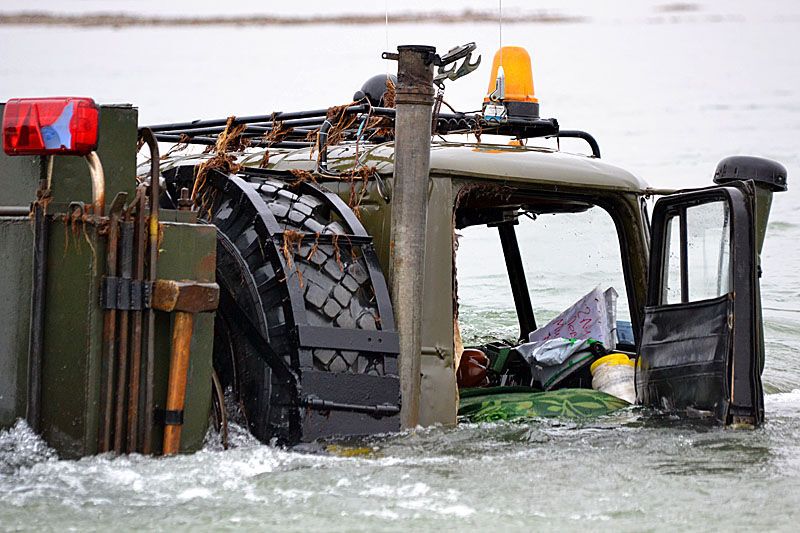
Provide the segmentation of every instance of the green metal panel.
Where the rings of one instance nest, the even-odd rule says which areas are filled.
[[[25,417],[27,392],[27,375],[31,290],[33,226],[28,217],[0,217],[0,263],[3,267],[3,274],[0,278],[0,299],[4,304],[0,309],[0,428],[12,426],[17,418]]]
[[[49,255],[47,265],[47,281],[42,379],[41,428],[43,437],[64,458],[75,458],[96,453],[97,449],[102,351],[101,341],[102,337],[103,315],[99,305],[99,288],[105,262],[105,240],[99,236],[95,226],[81,223],[71,225],[57,219],[50,223]]]
[[[159,279],[186,280],[195,280],[199,282],[214,282],[216,263],[216,230],[215,226],[174,222],[161,222],[162,236],[159,248],[157,275]],[[191,452],[201,448],[207,431],[211,404],[211,383],[214,325],[214,313],[195,314],[187,388],[181,443],[181,452]],[[172,324],[174,315],[156,312],[156,348],[154,401],[156,409],[163,409],[165,404],[169,370]],[[164,428],[156,426],[153,433],[155,451],[160,451]],[[167,211],[162,213],[162,219],[177,218],[177,213]]]
[[[65,224],[57,214],[72,201],[91,202],[91,185],[87,163],[78,157],[60,156],[54,158],[52,181],[53,200],[47,210],[56,215],[50,223],[42,378],[41,429],[43,437],[64,459],[93,454],[97,452],[101,385],[103,312],[99,304],[99,289],[105,270],[106,241],[93,225],[80,222]],[[25,414],[26,404],[32,256],[32,225],[26,217],[0,218],[0,256],[7,273],[0,281],[0,297],[8,304],[0,317],[0,424],[6,427]],[[214,227],[173,221],[193,221],[193,214],[164,211],[157,274],[163,279],[215,281],[216,237]],[[120,192],[127,192],[132,199],[135,186],[135,160],[138,112],[130,106],[101,106],[99,154],[105,172],[107,204]],[[213,314],[203,314],[195,317],[181,450],[191,451],[201,448],[207,428],[210,409],[213,332]],[[0,154],[0,174],[5,182],[0,194],[1,206],[27,206],[33,201],[45,160],[39,157],[10,157]],[[157,313],[155,361],[155,402],[157,408],[164,406],[169,370],[172,315]],[[157,425],[154,433],[156,452],[160,449],[161,428]]]

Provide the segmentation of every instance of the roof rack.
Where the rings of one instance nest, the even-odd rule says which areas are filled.
[[[301,148],[319,145],[320,149],[320,163],[322,170],[326,168],[326,149],[330,141],[365,140],[380,142],[393,138],[395,108],[377,107],[365,102],[346,106],[295,112],[275,112],[270,114],[163,124],[149,126],[158,141],[205,145],[216,145],[219,136],[230,126],[245,126],[240,135],[249,141],[250,147]],[[507,136],[517,139],[542,138],[579,138],[585,140],[591,148],[593,157],[600,158],[599,145],[589,133],[578,130],[561,130],[556,119],[510,117],[502,122],[486,121],[480,113],[454,113],[436,113],[432,134],[437,135],[460,134],[473,134],[479,137],[484,134]]]

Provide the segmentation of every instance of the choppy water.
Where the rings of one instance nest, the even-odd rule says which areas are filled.
[[[61,462],[21,425],[0,435],[0,529],[172,529],[365,530],[433,529],[794,530],[800,514],[800,304],[800,223],[794,179],[800,175],[800,71],[800,9],[794,2],[700,2],[695,10],[666,12],[658,1],[639,2],[628,11],[618,2],[574,1],[543,6],[589,19],[577,24],[505,26],[504,43],[525,45],[533,54],[536,86],[544,116],[557,116],[563,127],[589,130],[599,139],[604,158],[636,173],[657,187],[709,185],[715,164],[725,155],[745,153],[775,158],[789,167],[790,192],[776,197],[763,258],[765,274],[762,281],[767,350],[765,374],[767,424],[755,431],[729,431],[650,419],[636,409],[586,424],[553,421],[522,424],[463,425],[455,429],[436,428],[369,441],[370,454],[352,457],[270,448],[239,434],[236,449],[222,452],[213,445],[193,456],[166,459],[100,457]],[[129,101],[139,106],[143,123],[320,107],[345,102],[365,78],[388,67],[377,58],[387,42],[384,27],[92,29],[0,27],[0,100],[22,95],[87,94],[103,102]],[[553,243],[552,252],[539,256],[530,251],[531,286],[537,314],[552,316],[599,282],[614,283],[616,251],[601,244],[582,256],[563,243]],[[492,268],[490,233],[464,232],[459,265],[465,334],[474,338],[514,332],[513,308],[503,294],[504,274]],[[389,44],[425,42],[443,49],[474,39],[488,57],[497,45],[496,26],[390,26]],[[463,110],[476,108],[485,89],[488,64],[449,88],[447,100]],[[77,11],[85,9],[175,11],[153,2],[44,2],[45,7]],[[596,234],[602,223],[590,227],[570,226],[577,239]],[[210,2],[193,3],[199,13],[220,13],[223,8]],[[310,1],[297,10],[334,10],[331,4]],[[523,242],[542,237],[533,226],[520,233]],[[27,3],[10,1],[0,9],[28,9]],[[235,12],[248,12],[249,2],[233,2]],[[426,7],[416,0],[409,7]]]

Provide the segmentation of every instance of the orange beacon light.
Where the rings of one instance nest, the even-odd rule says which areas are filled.
[[[488,121],[501,122],[509,117],[534,119],[539,117],[539,102],[535,96],[534,89],[530,56],[524,48],[515,46],[504,46],[496,52],[494,56],[491,75],[486,97],[484,99],[484,118]]]

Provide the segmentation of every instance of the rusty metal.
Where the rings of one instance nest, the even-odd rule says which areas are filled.
[[[175,321],[173,327],[171,357],[166,406],[166,413],[182,413],[185,405],[185,400],[188,368],[190,359],[190,348],[193,329],[194,316],[192,312],[178,311],[175,315]],[[182,423],[165,423],[163,439],[163,455],[171,455],[179,452]]]
[[[46,293],[48,246],[49,236],[45,201],[50,193],[50,185],[52,170],[52,156],[46,156],[42,162],[42,171],[37,192],[38,201],[34,205],[34,244],[31,322],[29,345],[28,376],[28,397],[26,418],[32,430],[38,432],[40,428],[41,404],[42,373],[44,342],[44,314],[46,302]]]
[[[105,206],[105,178],[103,168],[100,160],[96,152],[91,152],[85,156],[89,167],[92,184],[92,189],[94,212],[95,216],[104,216]]]
[[[191,210],[194,204],[193,199],[192,201],[190,193],[189,188],[183,187],[180,192],[180,197],[178,200],[178,209],[182,211],[186,211]]]
[[[225,404],[224,390],[216,370],[212,370],[212,384],[213,406],[216,425],[215,429],[219,432],[222,445],[226,451],[229,447],[229,441],[228,418],[227,412]]]
[[[128,372],[129,310],[119,310],[118,337],[117,378],[114,439],[114,452],[119,453],[124,453],[125,415],[125,404],[127,389]],[[120,272],[120,278],[130,280],[132,275],[133,265],[133,250],[134,224],[127,212],[121,224],[119,248]]]
[[[32,209],[28,206],[0,206],[0,217],[28,216]]]
[[[101,409],[102,415],[100,425],[98,448],[99,453],[107,452],[111,449],[114,386],[114,376],[116,364],[116,329],[117,317],[115,309],[107,309],[105,312],[103,330],[103,369],[104,373],[102,382]],[[109,220],[108,235],[108,243],[106,257],[106,276],[111,277],[116,276],[117,268],[117,257],[119,234],[119,220],[124,201],[125,195],[121,192],[115,199],[111,207]]]
[[[193,281],[157,280],[153,286],[151,298],[151,305],[153,309],[168,312],[187,312],[192,313],[212,311],[217,308],[219,300],[219,286],[215,283],[204,283]]]
[[[150,213],[148,227],[149,243],[148,280],[152,282],[156,281],[157,271],[159,223],[159,200],[160,196],[159,187],[160,172],[159,165],[160,158],[158,144],[151,129],[142,127],[139,131],[139,137],[149,146],[151,167],[150,172],[150,192],[149,199]],[[147,313],[147,350],[145,362],[144,381],[144,392],[142,453],[150,454],[152,450],[154,368],[155,348],[155,312],[152,308]]]
[[[132,315],[131,356],[128,404],[127,453],[138,451],[139,436],[139,405],[141,377],[141,360],[143,324],[142,310],[133,310]],[[144,263],[147,240],[145,209],[145,195],[144,188],[138,188],[135,202],[136,214],[134,218],[135,228],[134,279],[141,281],[144,277]]]
[[[433,63],[436,48],[425,46],[399,46],[398,51],[398,80],[395,103],[396,107],[394,174],[394,193],[391,224],[391,252],[392,296],[400,344],[400,356],[398,362],[402,399],[401,421],[404,428],[413,428],[419,424],[421,380],[421,347],[422,313],[420,303],[423,299],[423,281],[425,261],[426,219],[429,189],[430,143],[433,99]]]

